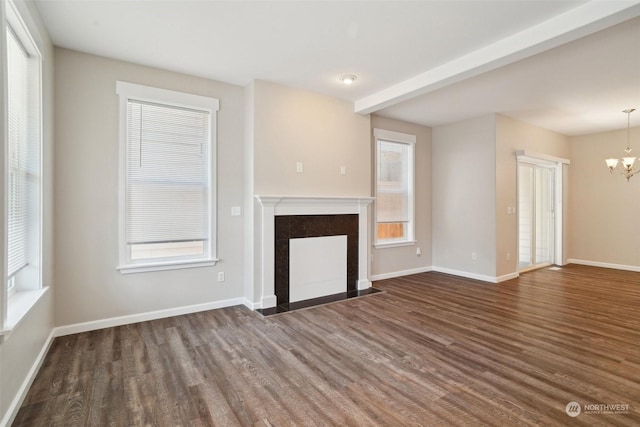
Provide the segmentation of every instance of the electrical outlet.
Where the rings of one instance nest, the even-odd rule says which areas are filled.
[[[303,173],[303,163],[301,162],[297,162],[296,165],[296,172],[299,173]]]
[[[225,280],[225,273],[223,272],[218,272],[218,282],[224,282]]]
[[[346,175],[346,166],[342,165],[340,168],[340,175]]]
[[[510,259],[510,253],[507,253],[506,256],[506,260],[509,261]]]
[[[420,256],[422,252],[421,253],[421,248],[417,247],[419,248],[416,248],[416,255],[419,256]]]
[[[477,260],[477,254],[476,252],[472,252],[471,255],[471,259],[473,260]]]

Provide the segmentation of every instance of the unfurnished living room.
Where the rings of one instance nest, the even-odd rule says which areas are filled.
[[[624,426],[640,426],[640,73],[640,0],[263,1],[165,0],[1,0],[0,7],[2,190],[1,266],[7,281],[0,292],[0,426]]]

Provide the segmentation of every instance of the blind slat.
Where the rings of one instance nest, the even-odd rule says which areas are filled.
[[[125,206],[127,244],[154,243],[181,241],[208,240],[209,232],[209,132],[209,112],[130,100],[127,104],[127,134]]]
[[[27,264],[27,254],[28,194],[28,177],[30,165],[29,152],[29,108],[28,80],[29,72],[27,54],[11,31],[7,31],[7,47],[8,79],[10,83],[8,87],[8,181],[7,213],[8,217],[8,274],[9,278]]]

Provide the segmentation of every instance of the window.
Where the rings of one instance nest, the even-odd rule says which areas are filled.
[[[376,149],[376,164],[375,243],[376,247],[396,246],[414,243],[414,149],[416,138],[412,135],[379,129],[374,129]]]
[[[120,140],[121,162],[120,193],[120,272],[125,273],[210,265],[215,264],[215,185],[214,178],[217,99],[181,93],[118,81],[116,90],[120,97]]]
[[[7,269],[6,285],[9,296],[17,292],[40,289],[41,281],[41,191],[41,57],[36,46],[11,2],[7,4],[6,41],[7,107],[6,187]]]

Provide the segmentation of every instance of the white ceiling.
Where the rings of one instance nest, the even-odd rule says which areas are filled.
[[[215,1],[157,0],[151,1],[35,0],[54,45],[244,86],[255,78],[284,84],[352,101],[357,112],[372,112],[432,127],[492,112],[502,113],[568,135],[591,133],[625,127],[626,119],[620,111],[640,104],[640,1],[541,1],[537,0],[497,1]],[[340,85],[339,78],[344,73],[357,74],[358,80],[351,86]],[[632,116],[632,125],[640,125],[640,111]]]

